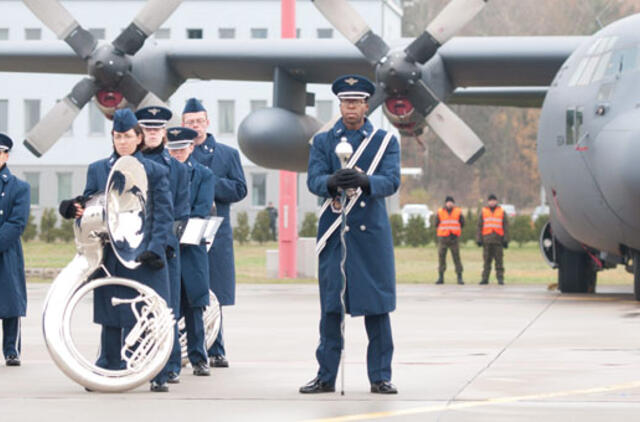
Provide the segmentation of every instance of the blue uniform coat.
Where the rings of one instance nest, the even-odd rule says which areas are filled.
[[[185,220],[189,218],[190,210],[189,176],[187,167],[172,157],[164,147],[152,151],[143,153],[144,158],[148,159],[165,167],[169,172],[169,182],[173,208],[173,217],[174,221]],[[170,305],[174,311],[175,317],[180,317],[181,274],[180,261],[180,246],[179,241],[172,228],[168,238],[168,244],[173,251],[172,256],[167,257],[170,285]]]
[[[181,245],[181,269],[183,286],[187,297],[187,303],[192,307],[203,307],[209,305],[209,266],[206,245]],[[207,167],[197,163],[191,156],[185,163],[189,169],[190,179],[190,195],[191,217],[202,218],[209,217],[211,209],[213,205],[215,184],[213,173]]]
[[[233,238],[230,220],[230,204],[242,200],[247,194],[247,188],[239,154],[236,149],[216,142],[212,135],[208,134],[207,139],[201,144],[196,146],[192,155],[195,160],[209,168],[213,172],[215,181],[215,203],[218,216],[224,217],[224,220],[216,235],[213,245],[209,252],[210,289],[215,293],[221,305],[233,305],[235,301],[235,270],[233,248]]]
[[[12,175],[6,163],[0,171],[0,318],[9,318],[25,316],[27,301],[23,253],[20,238],[27,224],[30,208],[30,188],[28,184]]]
[[[114,253],[110,244],[105,246],[104,264],[112,276],[122,277],[134,280],[151,287],[170,304],[169,281],[166,260],[166,248],[169,234],[173,225],[173,208],[169,190],[168,172],[166,168],[146,159],[139,152],[134,155],[144,166],[148,179],[149,193],[147,203],[148,224],[144,226],[145,234],[146,250],[152,251],[165,260],[165,266],[159,270],[153,270],[143,264],[134,270],[128,269],[121,265]],[[132,327],[136,321],[129,305],[119,305],[114,308],[111,304],[111,297],[130,298],[137,296],[136,292],[123,286],[107,285],[94,290],[94,322],[99,324],[116,327]],[[83,195],[86,197],[103,193],[112,167],[118,158],[115,154],[108,158],[91,163],[88,169],[86,186]],[[105,276],[99,272],[95,276]]]
[[[363,193],[358,202],[347,217],[347,225],[349,229],[346,235],[347,253],[346,269],[347,283],[347,312],[354,316],[383,314],[394,310],[396,305],[394,255],[390,225],[384,198],[396,192],[400,183],[400,167],[399,144],[393,136],[374,174],[369,176],[370,186],[370,193]],[[330,131],[321,133],[314,137],[310,153],[307,184],[310,192],[325,198],[331,197],[327,187],[327,178],[342,167],[335,153],[335,148],[341,137],[346,135],[355,152],[362,141],[375,130],[368,119],[358,131],[347,131],[341,119]],[[341,247],[338,228],[330,237],[319,256],[319,283],[322,313],[341,313],[340,296],[342,281],[340,269]],[[366,171],[365,161],[371,162],[371,156],[377,151],[369,148],[355,165]],[[324,216],[320,218],[318,240],[326,226]],[[383,137],[386,132],[380,130],[376,137]]]

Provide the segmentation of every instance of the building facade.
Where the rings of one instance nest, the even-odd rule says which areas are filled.
[[[93,100],[84,108],[69,130],[56,146],[41,158],[36,158],[21,145],[25,135],[56,102],[65,96],[82,75],[59,75],[35,73],[0,73],[0,132],[8,133],[16,143],[10,162],[13,172],[30,183],[32,210],[37,220],[45,208],[57,208],[59,201],[83,193],[88,163],[109,155],[112,150],[110,136],[111,123],[101,113]],[[216,39],[248,40],[280,37],[280,0],[186,0],[148,42],[161,43],[165,40]],[[210,130],[218,141],[237,148],[237,129],[243,118],[256,109],[270,106],[272,101],[272,83],[188,80],[168,99],[174,113],[180,113],[186,99],[193,96],[203,100],[212,124]],[[134,0],[69,0],[62,2],[75,18],[100,40],[111,41],[126,27],[145,2]],[[15,41],[50,42],[58,39],[18,0],[2,0],[0,19],[0,43]],[[279,171],[258,167],[242,155],[242,161],[248,185],[248,196],[232,208],[232,225],[238,212],[247,212],[252,223],[256,214],[270,202],[278,205]],[[376,32],[389,42],[400,39],[401,34],[402,9],[400,0],[351,0],[352,4]],[[296,3],[297,37],[305,39],[342,37],[315,8],[310,0]],[[316,94],[316,106],[307,108],[307,113],[325,122],[338,112],[338,103],[327,85],[312,85],[307,90]],[[318,212],[318,199],[306,189],[306,174],[298,174],[298,225],[306,212]],[[375,126],[390,128],[378,110],[371,118]]]

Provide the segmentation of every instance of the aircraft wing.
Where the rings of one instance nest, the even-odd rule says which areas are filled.
[[[48,73],[75,74],[87,74],[87,67],[85,63],[67,44],[62,41],[4,41],[0,43],[0,72],[25,72]]]
[[[555,37],[455,37],[438,51],[455,91],[448,101],[455,104],[492,105],[538,107],[542,104],[547,89],[561,66],[575,49],[589,37],[563,36]],[[167,60],[181,78],[272,81],[275,66],[283,67],[298,78],[309,83],[330,83],[340,75],[347,73],[360,73],[374,79],[373,68],[354,46],[341,40],[270,40],[266,41],[201,41],[176,43],[167,46]],[[411,40],[406,39],[392,46],[398,48],[408,44]]]
[[[154,54],[164,54],[170,67],[179,79],[262,81],[272,81],[275,67],[280,66],[297,78],[309,83],[330,83],[340,75],[347,73],[360,73],[374,79],[373,68],[355,47],[344,40],[214,40],[157,41],[133,58],[134,69],[137,61],[142,61]],[[454,37],[438,51],[455,91],[449,101],[459,104],[535,106],[540,104],[548,87],[564,61],[587,37],[562,36],[558,37]],[[86,66],[67,45],[59,41],[0,42],[0,71],[86,74]],[[391,46],[399,49],[412,40],[404,39]]]

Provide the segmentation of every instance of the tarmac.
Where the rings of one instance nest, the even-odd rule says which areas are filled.
[[[29,284],[29,313],[22,323],[23,365],[19,368],[0,366],[0,421],[165,421],[352,421],[369,420],[396,421],[565,421],[636,420],[640,409],[640,305],[632,299],[632,285],[603,287],[594,295],[562,295],[543,286],[398,285],[398,308],[392,315],[395,349],[392,378],[400,393],[394,396],[371,395],[366,375],[366,336],[362,318],[348,318],[346,329],[346,391],[312,396],[298,394],[298,387],[314,377],[317,368],[313,352],[318,342],[319,302],[316,284],[238,285],[237,306],[224,308],[224,324],[230,368],[213,370],[211,377],[193,377],[190,368],[184,368],[179,385],[172,385],[169,393],[150,393],[147,384],[131,392],[116,394],[89,393],[62,374],[50,359],[41,334],[41,311],[48,284]],[[96,354],[98,329],[91,321],[91,301],[85,299],[79,306],[72,325],[76,346],[90,357]]]

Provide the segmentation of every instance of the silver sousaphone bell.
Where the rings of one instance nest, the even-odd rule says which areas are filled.
[[[174,341],[173,326],[175,322],[173,314],[166,301],[151,288],[133,280],[110,276],[103,264],[103,248],[109,242],[118,259],[125,267],[132,269],[140,265],[134,260],[145,247],[144,230],[147,219],[147,200],[148,184],[144,166],[134,157],[126,156],[117,160],[110,173],[104,195],[95,195],[86,204],[83,216],[75,221],[74,229],[77,254],[55,279],[45,301],[43,313],[43,333],[48,350],[56,365],[68,376],[81,385],[92,390],[106,392],[120,392],[135,388],[149,381],[159,373],[168,361]],[[89,361],[77,350],[71,335],[71,321],[74,310],[83,297],[95,289],[107,285],[121,285],[135,290],[139,295],[131,299],[112,298],[113,306],[131,306],[137,322],[125,340],[120,354],[125,367],[120,370],[109,370],[101,368]],[[108,277],[89,280],[90,276],[101,267]]]

